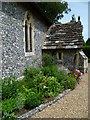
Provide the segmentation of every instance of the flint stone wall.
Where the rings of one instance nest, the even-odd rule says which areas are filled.
[[[0,20],[2,20],[0,24],[2,24],[2,62],[2,77],[6,77],[4,76],[10,77],[8,76],[12,77],[15,73],[18,77],[21,76],[23,71],[27,65],[36,67],[40,65],[41,63],[42,57],[42,53],[41,48],[42,50],[42,44],[44,40],[44,36],[46,31],[47,31],[47,26],[38,18],[32,13],[33,17],[35,31],[34,29],[34,42],[35,54],[32,56],[25,57],[24,48],[24,43],[23,36],[24,38],[23,29],[23,22],[25,13],[28,9],[21,6],[17,3],[10,3],[6,2],[8,3],[2,3],[2,11],[0,11]],[[1,46],[1,38],[0,40],[0,48]],[[1,58],[1,50],[0,52],[0,60]],[[2,12],[2,16],[1,14]]]
[[[71,70],[73,70],[75,68],[79,68],[79,66],[76,66],[75,61],[74,63],[74,58],[76,53],[79,53],[80,50],[79,49],[77,50],[74,49],[70,50],[43,50],[43,54],[46,53],[52,54],[55,58],[55,60],[59,68],[59,64],[60,66],[61,64],[67,68]],[[63,53],[63,60],[58,61],[57,58],[56,54],[57,56],[57,52]],[[78,58],[78,64],[80,62]]]
[[[74,58],[75,53],[76,55],[77,50],[64,50],[63,55],[63,64],[64,66],[69,68],[71,70],[75,67]]]

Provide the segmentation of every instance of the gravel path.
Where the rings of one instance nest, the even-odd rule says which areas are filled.
[[[46,108],[42,111],[38,113],[31,117],[34,118],[88,118],[88,74],[85,74],[82,78],[80,84],[78,85],[77,86],[73,91],[71,91],[66,95],[55,103],[50,106]]]

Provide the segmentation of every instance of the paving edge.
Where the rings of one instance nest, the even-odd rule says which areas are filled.
[[[48,106],[52,105],[54,103],[58,100],[63,97],[67,94],[69,94],[67,93],[71,91],[71,89],[69,89],[64,91],[62,92],[64,93],[60,93],[56,98],[55,96],[54,100],[44,104],[41,104],[41,105],[37,107],[22,115],[17,118],[19,120],[24,120],[28,118],[29,117],[30,117],[35,114],[41,111]]]

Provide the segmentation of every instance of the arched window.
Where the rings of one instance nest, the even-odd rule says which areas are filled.
[[[34,27],[33,23],[32,14],[31,15],[30,11],[27,11],[25,15],[24,21],[23,25],[24,23],[23,27],[25,28],[23,28],[24,32],[24,48],[25,54],[26,56],[31,55],[35,54],[34,53]]]

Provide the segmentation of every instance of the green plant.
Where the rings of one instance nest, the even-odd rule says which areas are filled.
[[[39,91],[40,84],[42,84],[43,80],[47,79],[45,78],[47,77],[43,75],[42,71],[40,71],[39,74],[36,75],[33,80],[34,88],[35,88]]]
[[[27,66],[27,67],[24,71],[23,73],[24,75],[27,79],[25,80],[28,80],[29,76],[32,80],[33,78],[33,77],[37,75],[40,71],[40,69],[39,68],[35,69],[37,68]]]
[[[83,49],[84,52],[89,59],[90,57],[90,46],[84,46]]]
[[[2,101],[2,111],[3,119],[6,120],[13,120],[15,117],[16,119],[16,117],[13,112],[16,110],[19,110],[23,108],[25,104],[25,100],[26,100],[25,98],[25,94],[23,93],[18,93],[16,97],[17,98],[12,98],[6,99]]]
[[[25,106],[26,108],[30,108],[31,109],[40,105],[41,103],[41,96],[37,91],[35,92],[31,90],[33,89],[29,89],[29,91],[26,96]]]
[[[11,113],[5,112],[3,115],[2,119],[5,120],[15,120],[17,116],[13,113]]]
[[[24,93],[18,93],[15,99],[16,99],[16,109],[19,110],[23,108],[24,108],[25,104],[25,102],[26,98]]]
[[[32,68],[28,66],[25,70],[23,74],[24,74],[24,79],[22,79],[26,82],[25,85],[29,88],[35,87],[34,86],[33,80],[36,75],[37,77],[37,73],[38,75],[40,71],[39,67],[38,69],[34,68]]]
[[[26,81],[25,79],[21,79],[23,80],[17,81],[18,87],[17,92],[23,92],[22,87],[23,84],[26,88],[30,88],[30,81],[28,80]]]
[[[43,64],[41,65],[46,66],[50,66],[55,64],[55,58],[50,54],[48,54],[44,53],[42,57],[42,62]]]
[[[57,79],[57,80],[59,83],[63,80],[67,79],[67,75],[68,76],[66,73],[62,72],[57,72],[55,76]]]
[[[66,80],[68,76],[66,73],[62,72],[57,72],[56,76],[54,77],[56,77],[58,82],[61,83],[62,80]]]
[[[42,93],[44,95],[42,96],[46,98],[50,97],[54,97],[60,93],[61,89],[63,90],[63,89],[60,84],[61,83],[58,83],[56,78],[54,77],[50,77],[52,76],[48,77],[45,77],[47,78],[43,79],[42,83],[40,85],[39,89]]]
[[[66,89],[74,89],[76,86],[77,82],[75,78],[73,77],[66,77],[68,78],[64,79],[61,81],[61,85]]]
[[[43,98],[52,98],[56,96],[65,89],[74,89],[76,85],[77,82],[73,75],[68,76],[68,74],[61,72],[58,72],[57,66],[52,65],[50,66],[42,67],[41,71],[40,69],[39,69],[27,67],[25,71],[24,70],[24,75],[25,75],[24,79],[20,81],[16,81],[16,77],[15,76],[11,79],[12,78],[5,78],[2,82],[2,93],[3,97],[2,106],[3,119],[7,120],[11,119],[13,120],[15,117],[16,116],[12,113],[16,110],[19,110],[25,107],[28,108],[32,109],[33,108],[40,105],[42,102]],[[69,74],[70,75],[70,72]]]
[[[12,113],[16,108],[16,99],[14,98],[9,98],[11,99],[6,99],[2,101],[2,110],[3,114],[6,113]]]
[[[2,81],[2,99],[7,99],[13,97],[15,97],[17,93],[17,89],[19,89],[19,83],[18,85],[19,81],[15,81],[17,80],[16,76],[13,76],[13,78],[8,77],[10,78],[4,78]]]
[[[56,75],[58,71],[58,70],[57,66],[53,65],[52,66],[48,67],[50,66],[42,67],[42,71],[45,76],[56,76]]]

